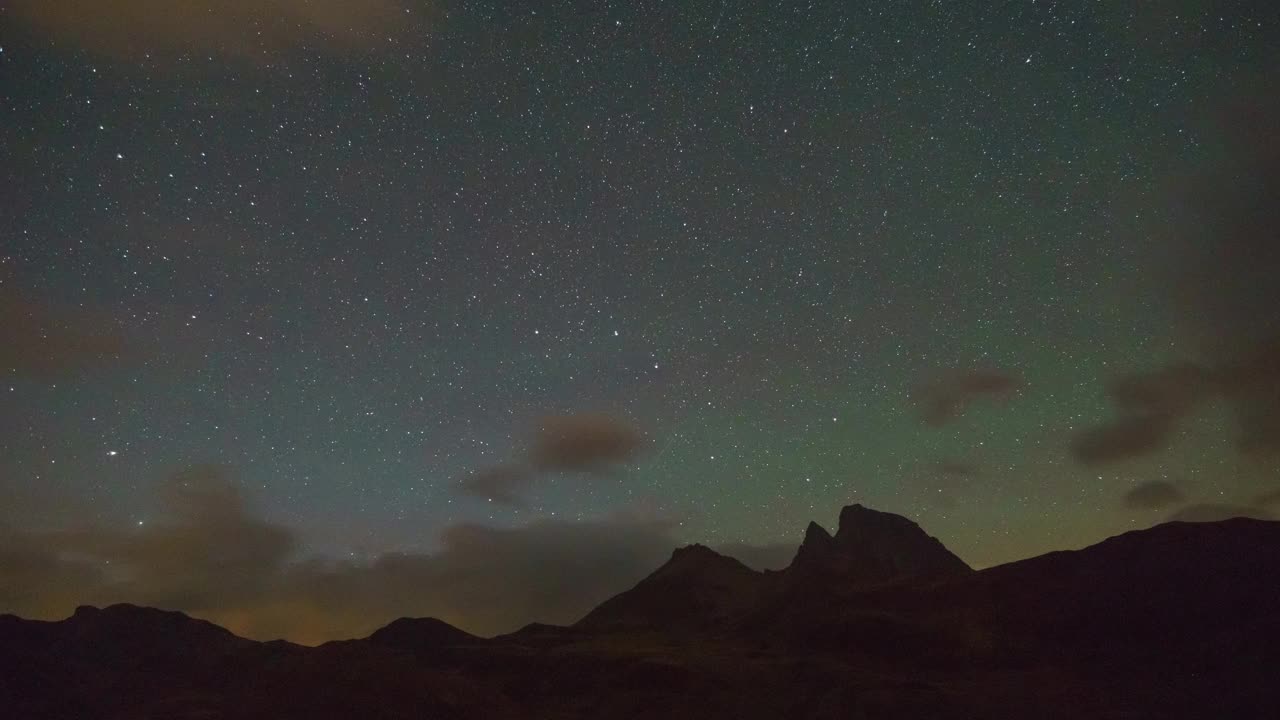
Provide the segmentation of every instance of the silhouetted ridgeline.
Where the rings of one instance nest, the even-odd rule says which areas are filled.
[[[433,619],[399,619],[369,637],[308,648],[284,642],[256,643],[180,613],[124,605],[80,609],[64,621],[41,622],[0,615],[0,705],[14,718],[616,718],[620,717],[831,718],[1272,718],[1280,656],[1280,523],[1240,518],[1209,523],[1171,523],[1114,537],[1096,545],[975,571],[906,518],[853,505],[843,510],[835,535],[812,523],[789,569],[760,573],[702,546],[683,547],[639,585],[603,603],[572,627],[532,625],[516,633],[485,640]]]

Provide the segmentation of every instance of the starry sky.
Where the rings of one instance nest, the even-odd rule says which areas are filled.
[[[910,516],[975,567],[1085,544],[1183,512],[1272,514],[1280,479],[1277,166],[1280,6],[1265,1],[932,2],[459,2],[447,0],[161,2],[113,0],[90,12],[70,0],[10,0],[0,11],[0,524],[12,549],[0,610],[65,616],[76,587],[92,598],[136,596],[102,589],[172,572],[191,558],[154,551],[156,525],[206,556],[230,535],[260,538],[277,560],[254,581],[318,564],[367,584],[394,558],[472,568],[494,547],[530,551],[502,561],[528,573],[574,555],[578,529],[610,568],[591,599],[638,579],[615,568],[657,562],[675,544],[696,541],[775,558],[789,556],[810,518],[828,525],[852,501]],[[140,599],[205,613],[250,633],[329,638],[355,627],[260,625],[255,591],[231,601],[149,582]],[[472,618],[460,600],[439,614],[466,627],[496,631],[563,614],[553,597],[527,595],[521,607]],[[264,546],[245,540],[243,562]]]

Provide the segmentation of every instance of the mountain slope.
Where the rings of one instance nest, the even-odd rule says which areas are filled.
[[[707,630],[718,626],[754,605],[765,588],[765,575],[747,567],[737,560],[720,554],[704,546],[696,544],[677,549],[668,562],[631,589],[604,602],[575,625],[578,630],[634,629],[645,628],[665,632]]]

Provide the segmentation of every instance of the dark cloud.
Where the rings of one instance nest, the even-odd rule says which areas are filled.
[[[413,18],[397,0],[226,0],[218,3],[199,0],[101,0],[97,3],[74,0],[14,0],[11,16],[61,42],[73,43],[87,49],[117,57],[141,58],[154,54],[204,53],[245,57],[259,56],[296,45],[324,48],[359,48],[381,43]]]
[[[797,551],[799,545],[791,543],[780,543],[764,545],[758,545],[742,542],[734,542],[716,546],[713,549],[722,554],[736,559],[752,569],[760,571],[767,570],[782,570],[789,566]]]
[[[925,423],[931,425],[942,425],[962,415],[970,404],[980,398],[1008,399],[1022,387],[1023,381],[1017,375],[990,368],[948,372],[920,384],[913,390],[912,399]]]
[[[229,482],[225,469],[214,465],[185,470],[166,482],[161,492],[165,513],[160,519],[140,527],[125,530],[88,526],[8,538],[18,547],[38,545],[47,552],[39,561],[52,564],[50,581],[74,567],[85,583],[78,591],[84,602],[115,601],[117,591],[130,602],[161,607],[202,611],[237,605],[261,595],[274,581],[277,570],[295,548],[295,536],[285,529],[260,522],[248,515],[237,488]],[[27,587],[49,589],[49,583],[33,582],[30,578]]]
[[[1239,361],[1225,365],[1218,370],[1222,392],[1233,408],[1239,432],[1237,444],[1243,453],[1280,452],[1280,334],[1257,345]]]
[[[474,471],[454,484],[455,489],[462,494],[512,507],[524,507],[528,504],[522,493],[533,485],[543,474],[559,472],[584,474],[590,477],[605,477],[615,468],[635,460],[645,446],[644,436],[630,424],[606,415],[596,413],[545,417],[540,421],[520,461]]]
[[[1120,415],[1108,423],[1079,432],[1070,444],[1071,450],[1076,459],[1087,465],[1109,463],[1156,452],[1167,447],[1178,420],[1192,412],[1217,390],[1217,376],[1212,370],[1194,365],[1185,364],[1119,376],[1109,383],[1107,394]]]
[[[1232,408],[1238,428],[1237,446],[1242,452],[1251,453],[1280,450],[1280,337],[1263,343],[1246,355],[1216,366],[1184,364],[1123,376],[1112,381],[1107,392],[1119,414],[1118,418],[1106,424],[1080,432],[1070,445],[1076,459],[1086,464],[1113,462],[1162,450],[1167,446],[1178,421],[1215,399],[1224,400]]]
[[[1184,416],[1204,400],[1214,391],[1216,383],[1215,372],[1189,363],[1159,369],[1147,372],[1132,373],[1115,378],[1108,387],[1108,395],[1116,407],[1124,413],[1135,415],[1175,418]]]
[[[511,465],[500,465],[474,471],[457,482],[455,487],[460,493],[510,507],[525,508],[528,503],[521,493],[535,480],[536,475],[527,468]]]
[[[1172,295],[1192,349],[1216,375],[1217,388],[1232,409],[1238,428],[1238,447],[1245,453],[1280,452],[1280,311],[1280,282],[1276,282],[1280,264],[1280,135],[1274,131],[1280,121],[1280,98],[1265,90],[1218,104],[1205,140],[1213,145],[1213,161],[1199,163],[1172,198],[1177,222],[1170,232],[1175,244],[1175,266]]]
[[[1173,419],[1166,416],[1133,415],[1114,420],[1104,425],[1082,431],[1075,436],[1070,444],[1071,453],[1080,462],[1086,465],[1094,465],[1114,462],[1155,452],[1167,447],[1173,428]]]
[[[125,343],[119,334],[112,329],[106,319],[84,310],[56,306],[39,302],[0,281],[0,366],[0,371],[47,381],[65,379],[119,360],[124,353]]]
[[[1237,447],[1244,453],[1280,452],[1280,312],[1280,282],[1275,281],[1280,261],[1280,135],[1273,131],[1280,121],[1280,102],[1262,92],[1215,105],[1215,114],[1202,134],[1213,153],[1171,184],[1165,203],[1170,223],[1152,231],[1160,251],[1151,255],[1151,268],[1168,276],[1168,296],[1177,317],[1176,350],[1195,361],[1128,376],[1113,382],[1108,392],[1121,418],[1114,424],[1087,431],[1072,445],[1083,462],[1103,462],[1151,452],[1163,448],[1176,421],[1213,399],[1227,402],[1238,428]]]
[[[641,433],[626,422],[602,414],[579,414],[547,417],[540,422],[528,452],[529,465],[541,471],[596,472],[634,460],[644,446],[644,439]]]
[[[1169,517],[1169,521],[1194,522],[1214,522],[1239,517],[1267,520],[1271,520],[1275,517],[1265,510],[1257,507],[1206,503],[1190,505],[1179,510]]]
[[[590,522],[539,521],[509,529],[470,525],[451,526],[440,536],[440,551],[429,554],[388,553],[366,563],[299,560],[295,555],[296,536],[290,529],[254,517],[223,467],[209,466],[184,471],[165,483],[162,493],[165,511],[160,519],[127,529],[88,526],[52,532],[0,531],[0,611],[31,617],[63,617],[77,605],[125,602],[185,611],[258,639],[284,637],[303,642],[362,636],[400,616],[434,616],[476,633],[491,634],[513,630],[529,622],[570,623],[597,604],[634,584],[662,563],[675,545],[669,522],[621,515]]]
[[[1123,500],[1125,506],[1134,509],[1158,509],[1183,502],[1184,497],[1181,491],[1170,482],[1157,480],[1143,483],[1131,489],[1124,495]]]

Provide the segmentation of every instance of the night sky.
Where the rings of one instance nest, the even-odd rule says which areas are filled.
[[[1280,183],[1280,5],[1272,2],[616,2],[207,2],[7,0],[0,14],[0,612],[61,618],[78,603],[128,600],[188,610],[252,635],[311,640],[362,633],[400,614],[434,614],[480,633],[510,630],[529,620],[566,621],[655,568],[676,544],[698,541],[783,566],[811,518],[829,527],[851,501],[910,516],[977,568],[1087,543],[1172,517],[1275,513],[1280,479]]]

